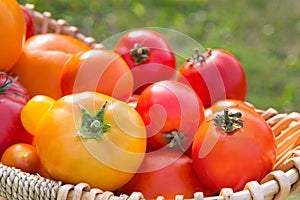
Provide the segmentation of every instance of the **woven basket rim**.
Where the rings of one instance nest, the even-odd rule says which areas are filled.
[[[255,199],[259,200],[284,199],[300,190],[300,180],[299,176],[300,168],[300,114],[296,112],[288,113],[279,113],[273,107],[266,110],[255,109],[267,122],[271,127],[275,135],[278,147],[278,156],[277,161],[272,172],[267,175],[260,183],[253,181],[248,182],[242,191],[235,192],[230,188],[223,188],[219,196],[209,197],[204,197],[203,192],[197,192],[193,195],[195,200],[225,200],[229,199],[240,200],[248,200]],[[37,175],[26,173],[12,167],[8,167],[0,163],[0,200],[5,199],[36,199],[37,196],[47,199],[84,199],[88,200],[99,199],[132,199],[130,200],[144,199],[143,194],[139,192],[135,192],[131,194],[123,194],[116,197],[112,191],[103,191],[97,188],[92,188],[86,183],[79,183],[75,185],[69,184],[64,184],[60,181],[51,180]],[[78,28],[74,26],[70,26],[65,20],[61,19],[56,20],[52,18],[51,13],[46,11],[42,13],[36,11],[34,4],[25,4],[24,7],[28,10],[34,21],[38,33],[43,34],[50,32],[65,34],[81,40],[89,46],[93,48],[101,49],[105,48],[103,44],[97,42],[93,37],[87,36],[79,32]],[[174,199],[184,199],[184,196],[177,194]],[[158,196],[157,199],[165,199],[164,196]]]

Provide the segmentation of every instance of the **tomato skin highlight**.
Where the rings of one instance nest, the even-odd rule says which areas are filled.
[[[204,180],[203,184],[207,187],[215,192],[220,192],[221,189],[226,187],[231,188],[235,191],[242,190],[247,182],[255,180],[259,182],[262,178],[272,170],[276,160],[276,143],[274,135],[270,127],[261,116],[257,113],[248,109],[242,108],[230,108],[229,112],[233,113],[238,112],[242,113],[243,127],[237,129],[232,132],[228,133],[223,130],[219,127],[215,125],[213,120],[203,122],[200,127],[195,137],[192,149],[192,155],[193,163],[196,173],[200,180]],[[223,113],[223,111],[213,114],[214,117]]]
[[[143,160],[146,148],[146,132],[143,121],[135,110],[125,102],[119,101],[109,96],[93,92],[83,92],[62,97],[53,104],[50,110],[47,111],[39,123],[36,136],[36,145],[42,164],[53,179],[61,180],[65,182],[75,184],[81,182],[85,182],[100,189],[113,191],[121,187],[131,179]],[[107,102],[104,112],[104,123],[110,125],[108,131],[103,133],[101,139],[88,138],[84,138],[80,135],[82,126],[83,114],[80,109],[79,105],[83,106],[92,116],[96,116],[104,102]]]
[[[235,99],[243,101],[246,99],[247,91],[247,82],[245,73],[242,66],[236,58],[231,54],[227,51],[220,49],[213,49],[206,52],[207,55],[198,61],[186,61],[181,65],[179,70],[180,76],[178,76],[178,81],[188,84],[194,89],[199,96],[203,102],[205,108],[207,108],[219,100],[226,99]]]

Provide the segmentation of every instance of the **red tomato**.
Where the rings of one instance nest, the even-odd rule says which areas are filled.
[[[113,50],[122,56],[132,70],[134,78],[134,87],[136,92],[139,93],[148,85],[155,82],[163,80],[171,79],[175,74],[176,65],[176,61],[175,56],[167,40],[159,33],[155,31],[146,29],[139,29],[130,31],[123,35],[115,46]]]
[[[23,13],[26,24],[26,39],[27,39],[32,36],[34,35],[35,31],[35,29],[32,17],[29,13],[25,7],[21,6],[22,13]]]
[[[147,87],[141,94],[137,104],[136,109],[141,116],[145,124],[147,132],[147,151],[153,151],[164,147],[167,145],[171,147],[177,146],[186,151],[191,146],[193,138],[199,126],[204,119],[204,110],[202,102],[193,90],[193,89],[184,84],[171,80],[165,80],[153,84]]]
[[[23,126],[21,122],[20,115],[22,109],[28,100],[29,98],[27,93],[25,89],[17,79],[7,75],[7,74],[2,72],[0,75],[0,116],[5,116],[0,119],[0,157],[7,148],[12,145],[16,143],[22,142],[27,143],[31,143],[33,136],[26,131]]]
[[[163,195],[167,199],[175,199],[175,195],[184,195],[184,199],[193,198],[193,194],[196,192],[203,192],[205,195],[210,196],[213,194],[201,184],[197,178],[193,169],[192,162],[191,158],[179,152],[164,150],[157,152],[152,152],[147,154],[139,170],[129,183],[120,189],[120,192],[125,193],[129,195],[133,192],[137,191],[142,192],[143,196],[147,199],[156,199],[159,195]]]
[[[205,108],[209,107],[214,103],[219,100],[224,99],[236,99],[244,101],[246,97],[247,91],[247,87],[246,76],[244,71],[241,65],[237,59],[231,54],[225,50],[217,49],[213,49],[211,50],[207,50],[204,55],[196,50],[195,55],[182,64],[179,70],[180,76],[178,76],[178,81],[185,83],[190,84],[202,100]]]
[[[222,111],[218,112],[213,115],[213,120],[208,120],[203,122],[198,130],[193,142],[192,153],[193,165],[197,175],[204,185],[213,191],[218,192],[223,188],[231,188],[235,191],[241,190],[247,182],[255,180],[259,182],[263,177],[271,171],[276,160],[276,147],[275,138],[271,128],[261,116],[255,112],[241,107],[227,108]]]
[[[22,171],[34,174],[38,173],[41,165],[39,157],[35,147],[29,144],[22,143],[18,143],[13,145],[6,149],[2,156],[1,161],[4,165],[17,168],[22,170]]]

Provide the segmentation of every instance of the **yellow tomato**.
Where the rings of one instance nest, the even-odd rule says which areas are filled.
[[[1,0],[0,3],[0,61],[0,71],[7,71],[11,69],[18,59],[21,53],[24,44],[26,33],[26,23],[20,6],[16,0]]]
[[[52,178],[68,183],[75,184],[82,182],[87,182],[90,186],[106,190],[113,191],[125,185],[134,175],[142,163],[146,149],[146,130],[142,119],[135,109],[130,106],[125,102],[117,100],[109,96],[94,92],[83,92],[65,96],[57,100],[41,119],[37,128],[36,143],[37,148],[42,164]]]
[[[42,117],[53,104],[56,101],[50,97],[43,95],[37,95],[33,97],[26,103],[21,112],[21,121],[24,127],[27,131],[33,135],[37,134],[36,133],[37,127],[39,122]]]

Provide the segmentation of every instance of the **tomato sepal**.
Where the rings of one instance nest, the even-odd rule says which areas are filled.
[[[78,136],[85,139],[94,139],[101,140],[104,133],[108,131],[111,126],[110,124],[104,123],[104,113],[107,102],[108,101],[105,101],[99,111],[94,118],[80,103],[79,106],[82,112],[82,123],[80,128],[78,132]]]

